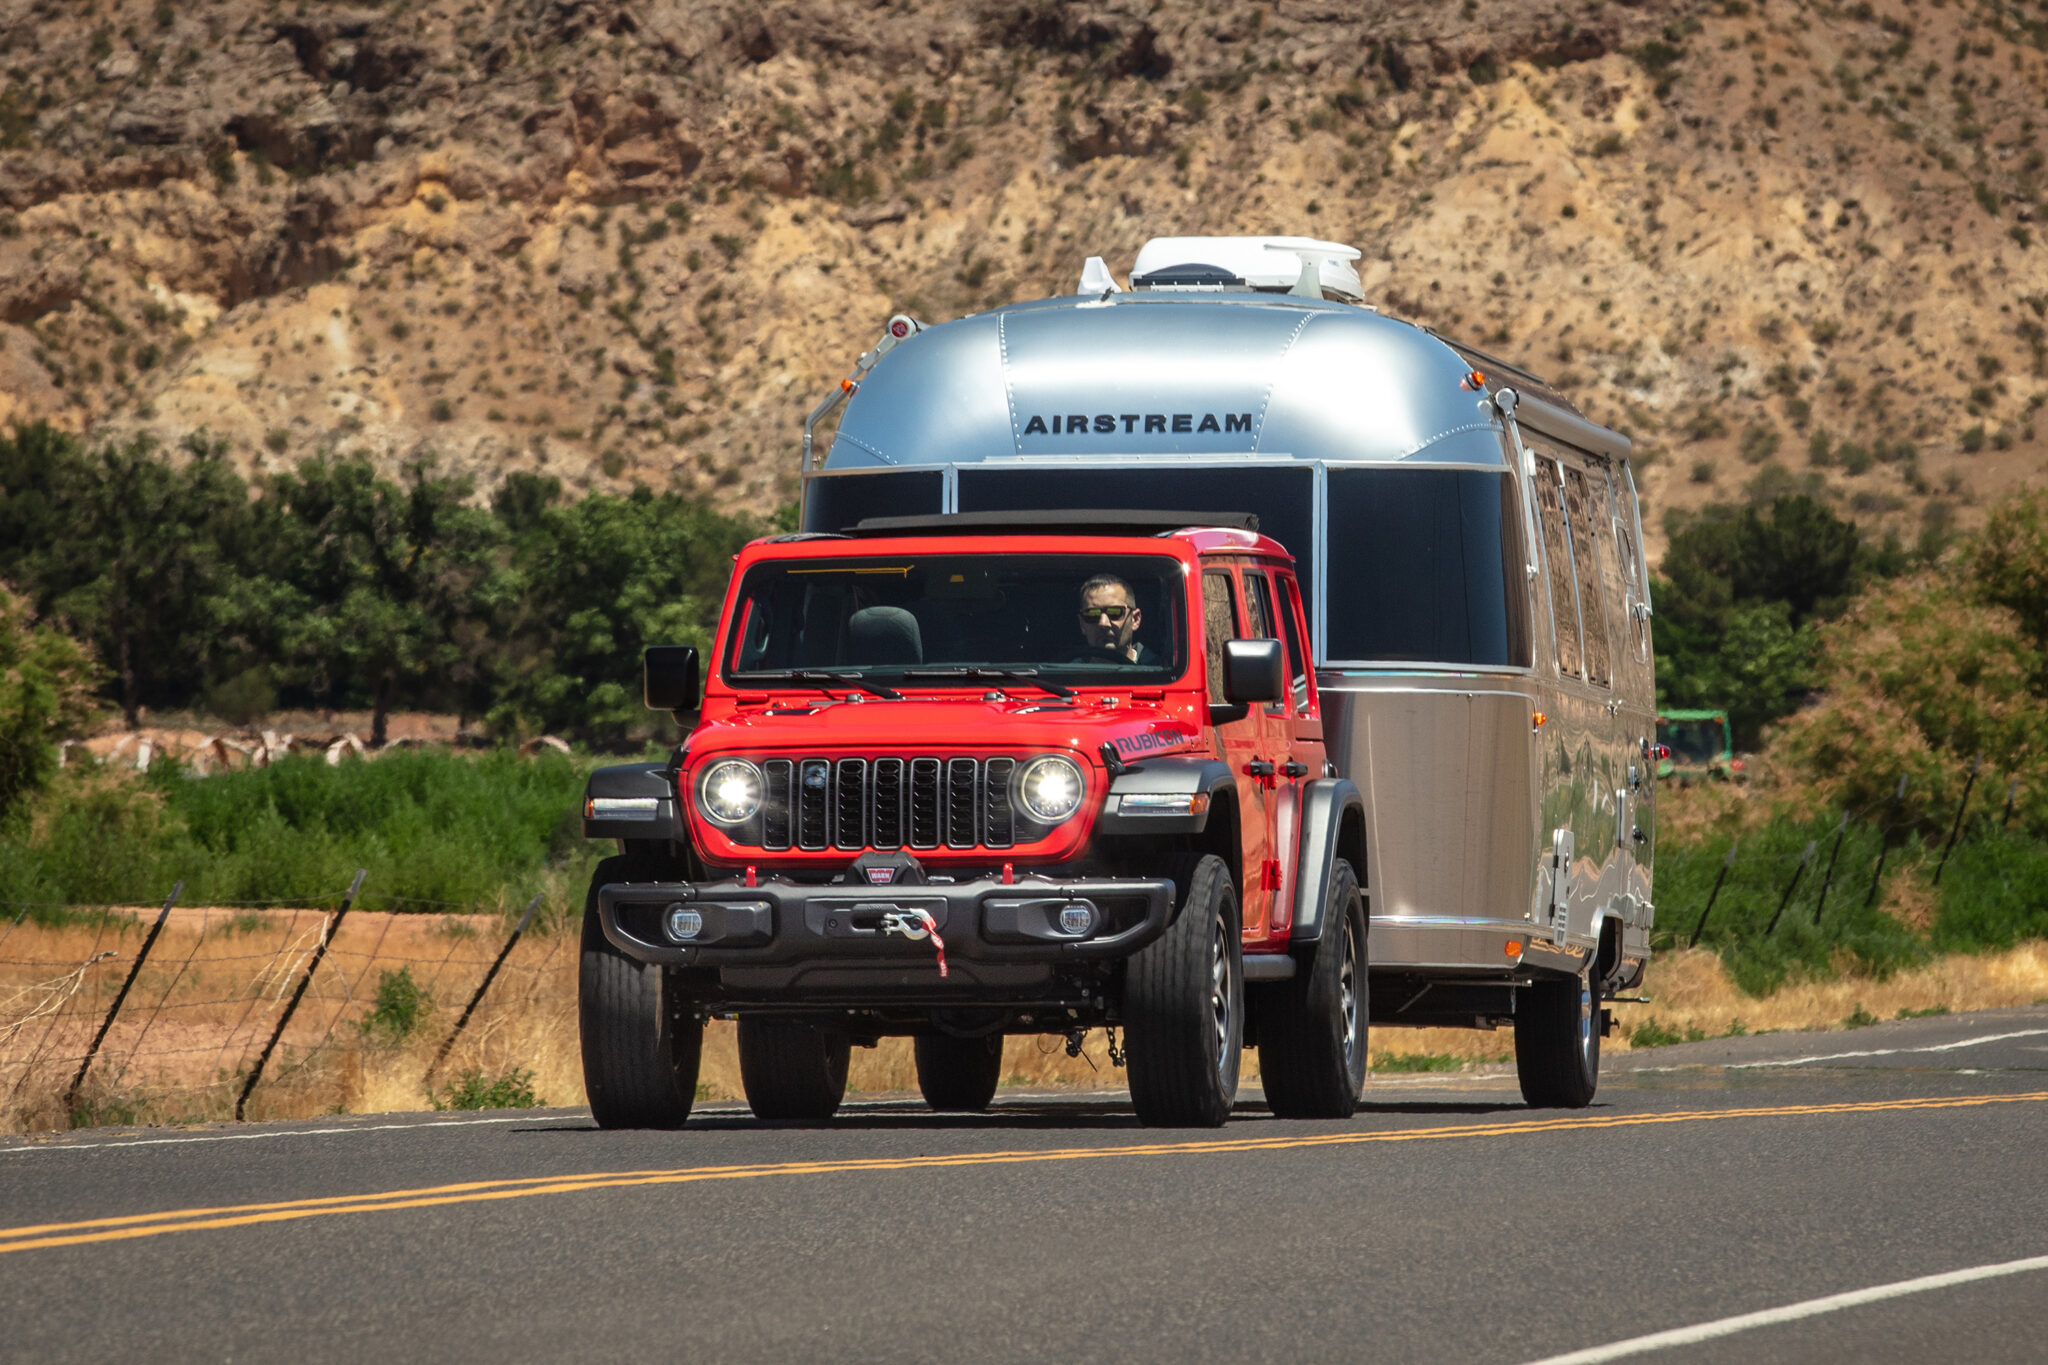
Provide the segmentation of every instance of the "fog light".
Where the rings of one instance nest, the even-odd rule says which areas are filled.
[[[670,937],[679,941],[694,940],[703,930],[703,918],[700,911],[675,902],[666,908],[665,914],[667,930]]]
[[[1088,933],[1094,925],[1094,912],[1090,906],[1078,903],[1064,905],[1059,912],[1058,923],[1062,932],[1077,937]]]

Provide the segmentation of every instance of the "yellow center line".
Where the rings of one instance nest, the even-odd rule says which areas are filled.
[[[1577,1115],[1527,1120],[1364,1132],[1345,1132],[917,1156],[825,1159],[796,1162],[603,1172],[515,1178],[289,1201],[198,1208],[0,1229],[0,1254],[303,1219],[338,1214],[372,1213],[629,1187],[792,1176],[955,1168],[1142,1157],[1218,1155],[1449,1139],[1545,1134],[1750,1118],[1773,1118],[1969,1108],[2048,1101],[2048,1091],[1968,1097],[1937,1097],[1811,1105],[1756,1107],[1623,1115]]]

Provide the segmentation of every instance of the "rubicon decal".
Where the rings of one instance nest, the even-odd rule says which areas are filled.
[[[1147,732],[1116,737],[1113,742],[1120,755],[1133,755],[1171,750],[1187,747],[1195,737],[1178,730],[1168,730],[1161,732]]]
[[[1240,432],[1249,433],[1252,429],[1252,413],[1225,413],[1220,415],[1212,413],[1187,413],[1055,414],[1030,416],[1024,428],[1024,435],[1139,434],[1190,434]]]

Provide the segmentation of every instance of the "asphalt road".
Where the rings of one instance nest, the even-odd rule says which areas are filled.
[[[2048,1254],[2048,1008],[1905,1021],[1848,1033],[1746,1037],[1610,1058],[1597,1104],[1583,1112],[1526,1110],[1509,1074],[1377,1080],[1351,1123],[1277,1122],[1252,1103],[1222,1132],[1145,1131],[1113,1100],[1006,1095],[989,1116],[940,1120],[909,1101],[856,1104],[828,1127],[762,1127],[734,1106],[712,1106],[683,1133],[599,1133],[579,1111],[392,1116],[212,1129],[0,1139],[0,1358],[11,1360],[552,1360],[566,1357],[719,1360],[1395,1360],[1525,1362],[1844,1293]],[[2033,1361],[2048,1349],[2048,1261],[2038,1266],[1613,1358],[1682,1361]]]

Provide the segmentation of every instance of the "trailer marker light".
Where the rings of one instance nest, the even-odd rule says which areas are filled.
[[[1547,723],[1547,714],[1539,711],[1532,714],[1532,720],[1533,728],[1540,728]]]
[[[1473,391],[1483,391],[1486,382],[1486,378],[1482,371],[1473,369],[1461,379],[1461,387],[1468,388]]]
[[[1507,940],[1504,945],[1505,956],[1517,957],[1521,954],[1523,946],[1522,942],[1518,940]]]

